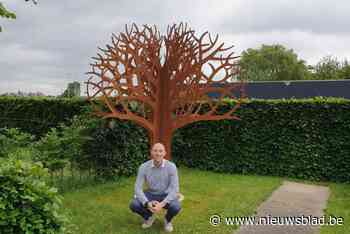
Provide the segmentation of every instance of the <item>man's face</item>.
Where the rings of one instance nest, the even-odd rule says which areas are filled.
[[[161,144],[161,143],[157,143],[152,147],[151,154],[152,159],[158,163],[161,163],[166,153],[164,145]]]

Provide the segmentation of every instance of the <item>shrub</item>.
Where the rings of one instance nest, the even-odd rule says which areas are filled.
[[[100,120],[98,126],[90,129],[89,135],[90,137],[83,145],[83,152],[79,161],[81,166],[90,167],[94,168],[97,174],[98,175],[104,178],[112,178],[115,176],[129,176],[135,173],[139,165],[149,157],[148,148],[148,138],[145,130],[135,124],[128,121],[108,120]]]
[[[47,186],[39,177],[47,176],[47,171],[38,163],[34,164],[17,160],[8,160],[2,162],[0,166],[0,227],[1,233],[14,233],[18,234],[25,233],[40,233],[44,234],[51,233],[65,233],[65,224],[67,224],[67,218],[62,214],[60,209],[61,201],[55,188]]]
[[[70,163],[81,170],[88,170],[92,169],[98,179],[111,179],[115,177],[132,175],[143,161],[148,158],[148,138],[145,130],[135,124],[128,121],[122,121],[110,119],[102,119],[91,114],[91,110],[87,108],[81,115],[75,117],[66,125],[62,124],[57,128],[53,128],[35,144],[35,160],[44,162],[42,163],[52,171],[62,169]]]
[[[19,160],[31,162],[33,161],[33,148],[31,147],[25,147],[23,148],[19,148],[15,149],[12,151],[8,153],[8,159]]]
[[[65,153],[65,149],[66,145],[64,145],[62,137],[56,128],[51,128],[49,132],[37,142],[34,145],[34,160],[42,162],[45,168],[47,168],[51,171],[62,169],[67,165],[69,161],[70,155]]]
[[[74,116],[66,125],[62,123],[56,128],[51,128],[50,131],[34,144],[35,154],[35,160],[43,162],[44,166],[48,168],[52,171],[62,169],[71,163],[79,162],[81,157],[82,151],[82,146],[87,139],[90,137],[85,134],[91,128],[95,128],[97,119],[92,117],[88,110],[79,116]]]
[[[21,148],[27,147],[29,145],[33,142],[34,138],[33,136],[27,133],[24,133],[20,131],[16,128],[9,128],[11,129],[5,128],[1,128],[0,131],[0,158],[3,157],[8,157],[9,153]]]

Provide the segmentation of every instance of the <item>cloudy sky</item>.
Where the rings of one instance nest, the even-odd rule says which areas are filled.
[[[187,22],[196,32],[201,33],[208,31],[214,34],[219,34],[220,40],[229,45],[235,45],[237,55],[248,48],[256,48],[264,44],[280,43],[288,48],[292,48],[296,53],[310,65],[314,64],[323,57],[329,55],[336,56],[340,59],[350,59],[350,2],[346,0],[331,1],[327,0],[216,0],[179,0],[175,1],[163,0],[134,1],[130,0],[105,0],[101,1],[83,0],[64,0],[58,1],[38,0],[38,5],[27,3],[22,0],[0,0],[8,9],[14,11],[17,15],[17,20],[9,20],[0,18],[0,24],[4,30],[0,34],[0,93],[22,91],[31,92],[38,91],[51,95],[57,95],[63,92],[68,82],[78,81],[83,83],[88,77],[83,73],[88,71],[92,56],[96,54],[98,46],[104,47],[110,40],[111,34],[123,31],[125,25],[134,22],[138,24],[156,24],[163,31],[169,23]]]

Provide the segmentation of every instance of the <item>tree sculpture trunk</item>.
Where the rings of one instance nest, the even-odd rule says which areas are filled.
[[[155,125],[154,133],[151,139],[151,146],[156,143],[160,142],[164,144],[167,153],[165,157],[167,159],[171,159],[171,140],[172,136],[171,119],[171,112],[168,104],[169,102],[169,81],[167,71],[168,70],[164,67],[161,71],[159,82],[159,89],[158,104],[155,113],[159,113],[155,115],[154,123],[160,123]]]
[[[226,119],[239,120],[234,114],[245,96],[242,80],[232,82],[232,79],[238,78],[240,74],[240,69],[233,52],[228,53],[232,47],[224,48],[224,43],[217,45],[218,36],[213,39],[207,32],[197,37],[193,30],[182,24],[169,26],[166,35],[161,36],[157,28],[144,25],[142,31],[133,23],[130,31],[127,26],[125,32],[112,36],[112,45],[107,45],[107,49],[100,49],[103,53],[94,58],[95,63],[91,64],[90,78],[87,82],[87,96],[95,108],[96,114],[104,118],[115,118],[133,121],[148,130],[151,145],[160,141],[165,145],[167,153],[166,158],[171,160],[171,141],[173,133],[179,128],[191,123],[198,121],[221,120]],[[234,107],[224,113],[219,113],[218,109],[226,97],[236,102]],[[96,99],[100,100],[104,105],[102,109],[95,104]]]

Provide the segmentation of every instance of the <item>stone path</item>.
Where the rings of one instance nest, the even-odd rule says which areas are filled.
[[[309,185],[300,183],[288,182],[284,182],[279,188],[272,193],[271,197],[259,206],[257,212],[257,217],[284,217],[289,216],[299,217],[304,216],[321,217],[326,206],[329,195],[329,191],[328,187],[323,186]],[[239,230],[234,233],[237,234],[312,234],[319,233],[319,226],[307,225],[242,225]]]

